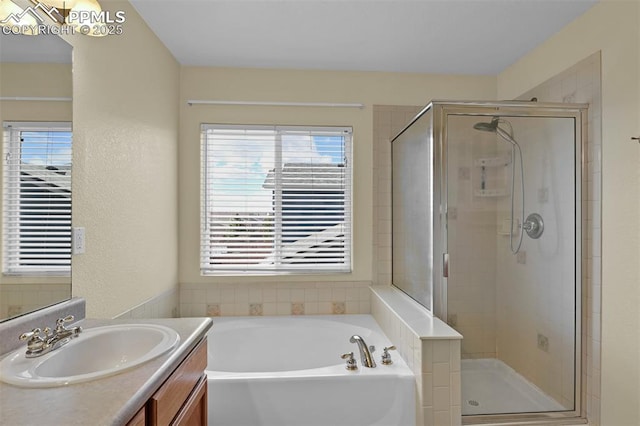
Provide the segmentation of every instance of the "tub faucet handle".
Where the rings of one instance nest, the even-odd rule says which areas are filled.
[[[341,355],[341,359],[346,359],[346,369],[349,370],[357,370],[357,363],[354,357],[354,352],[349,352],[351,353],[346,353]]]
[[[390,350],[396,350],[396,348],[393,344],[392,346],[386,347],[383,348],[383,353],[381,361],[383,365],[389,365],[393,363],[391,356],[389,353]]]

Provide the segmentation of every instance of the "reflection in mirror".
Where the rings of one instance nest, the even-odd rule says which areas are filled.
[[[36,36],[5,34],[0,33],[0,119],[2,126],[0,181],[2,216],[0,255],[2,270],[0,277],[0,322],[70,298],[71,293],[71,190],[72,48],[58,36],[41,34]]]

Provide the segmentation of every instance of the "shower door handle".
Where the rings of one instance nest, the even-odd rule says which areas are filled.
[[[444,278],[448,278],[449,274],[449,255],[448,253],[444,253],[443,256],[443,263],[442,267],[443,271],[443,276]]]

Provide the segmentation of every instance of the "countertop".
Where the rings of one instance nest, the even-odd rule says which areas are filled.
[[[37,425],[41,426],[58,425],[122,425],[127,423],[146,402],[204,336],[212,325],[211,318],[178,318],[180,319],[114,320],[86,319],[77,323],[86,329],[99,326],[119,324],[157,324],[167,326],[177,331],[180,336],[178,346],[170,352],[129,371],[120,374],[84,383],[44,389],[22,388],[0,382],[0,425]]]

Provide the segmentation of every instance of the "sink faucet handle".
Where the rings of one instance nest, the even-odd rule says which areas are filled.
[[[19,340],[25,341],[31,339],[36,340],[40,338],[40,333],[43,331],[39,328],[34,328],[32,331],[23,333],[19,336]]]
[[[69,315],[65,317],[57,319],[56,322],[56,331],[64,330],[64,324],[67,323],[71,322],[75,319],[73,315]]]
[[[41,335],[42,330],[39,328],[34,328],[32,331],[23,333],[18,338],[23,341],[27,340],[27,355],[41,351],[47,344],[46,340]]]
[[[349,370],[357,370],[357,363],[354,357],[354,352],[349,352],[351,353],[346,353],[341,355],[341,358],[347,360],[346,363],[346,369]]]
[[[383,365],[389,365],[393,363],[393,362],[389,353],[390,350],[396,350],[396,348],[393,344],[392,346],[386,347],[383,348],[383,353],[381,361]]]

